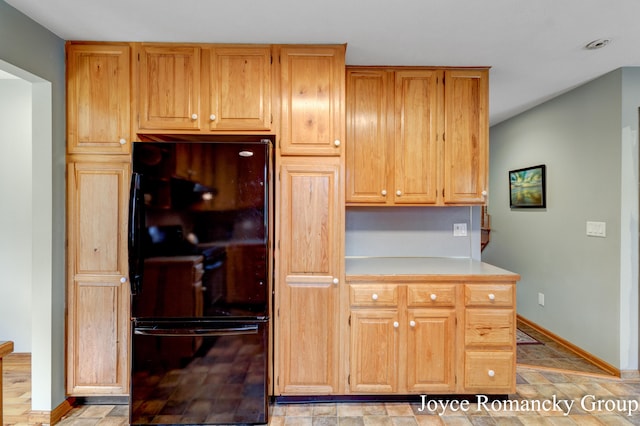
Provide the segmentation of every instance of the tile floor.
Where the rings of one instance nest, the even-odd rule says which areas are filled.
[[[620,379],[602,374],[591,365],[567,351],[549,344],[539,345],[518,345],[517,392],[501,401],[483,403],[482,396],[469,397],[461,408],[449,406],[445,409],[433,402],[423,411],[420,396],[413,401],[401,403],[327,403],[305,404],[271,404],[269,425],[286,426],[353,426],[386,425],[393,426],[428,425],[640,425],[640,379]],[[42,425],[36,414],[27,412],[30,402],[29,371],[23,359],[12,369],[11,355],[5,362],[5,425]],[[88,405],[76,407],[57,424],[66,426],[127,425],[129,408],[125,405]],[[523,366],[521,358],[531,363],[538,362],[537,366]],[[534,337],[541,338],[528,330]],[[573,370],[563,370],[569,366]]]
[[[544,344],[526,344],[517,346],[517,361],[519,365],[524,365],[574,371],[580,372],[602,374],[607,375],[607,372],[602,370],[588,361],[578,356],[554,341],[523,323],[518,322],[518,328]]]

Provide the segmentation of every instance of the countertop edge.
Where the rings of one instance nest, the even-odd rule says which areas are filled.
[[[452,282],[466,281],[472,278],[474,282],[514,282],[520,279],[521,275],[481,261],[468,258],[419,258],[399,257],[395,258],[389,257],[384,258],[378,257],[346,257],[345,262],[345,276],[347,281],[355,282],[372,281],[370,280],[395,282],[400,281],[406,282],[427,281]]]

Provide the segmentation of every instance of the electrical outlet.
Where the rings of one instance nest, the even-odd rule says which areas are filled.
[[[542,293],[538,293],[538,303],[540,306],[544,306],[545,302],[544,298],[544,294]]]
[[[454,237],[458,237],[467,236],[467,224],[465,223],[455,223],[453,226],[453,235]]]

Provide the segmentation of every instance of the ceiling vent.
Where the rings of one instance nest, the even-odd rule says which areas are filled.
[[[595,50],[600,49],[606,46],[610,43],[610,39],[597,39],[585,45],[585,48],[589,50]]]

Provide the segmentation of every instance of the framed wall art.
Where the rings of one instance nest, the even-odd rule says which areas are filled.
[[[535,166],[509,171],[510,205],[511,208],[546,208],[546,165]]]

